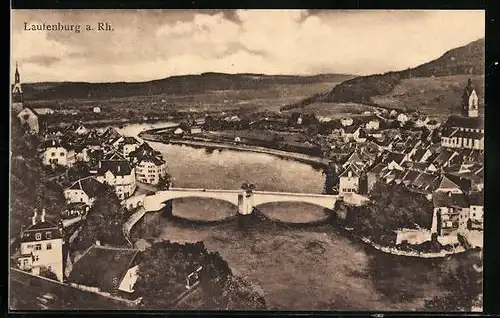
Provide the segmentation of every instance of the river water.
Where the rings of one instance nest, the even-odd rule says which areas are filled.
[[[270,225],[258,226],[243,232],[231,221],[215,225],[195,225],[159,217],[155,219],[161,231],[153,236],[139,232],[146,239],[164,239],[181,243],[203,241],[208,250],[219,252],[229,264],[235,274],[243,276],[263,292],[271,308],[289,310],[413,310],[422,308],[424,299],[443,292],[437,282],[445,261],[409,260],[381,254],[347,236],[338,230],[326,225],[304,228],[295,228]],[[259,190],[314,193],[322,193],[324,180],[323,172],[306,164],[279,158],[271,155],[227,150],[210,151],[191,147],[150,142],[152,146],[164,155],[176,187],[238,189],[244,181],[254,183]],[[174,200],[172,213],[185,219],[202,220],[219,220],[236,214],[236,208],[228,203],[203,199],[187,198]],[[259,210],[272,218],[288,222],[301,222],[314,221],[325,218],[325,210],[314,205],[280,203],[260,206]],[[167,122],[153,125],[128,125],[121,129],[122,133],[133,136],[146,129],[165,126]]]

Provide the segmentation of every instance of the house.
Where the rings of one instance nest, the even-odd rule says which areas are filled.
[[[94,112],[92,113],[101,113],[101,108],[97,106],[93,107],[92,111]]]
[[[48,270],[54,273],[59,281],[63,282],[63,238],[61,225],[56,225],[50,222],[45,219],[46,215],[45,208],[39,217],[35,209],[32,219],[32,225],[21,231],[21,240],[20,255],[18,258],[18,266],[21,270],[30,272],[38,276],[42,270]]]
[[[358,166],[354,162],[345,168],[343,172],[340,173],[339,178],[339,194],[350,193],[358,193],[362,192],[361,182],[363,177],[363,172],[362,168]]]
[[[396,120],[402,124],[403,124],[409,121],[409,117],[405,114],[403,113],[401,113],[397,115]]]
[[[353,119],[348,117],[343,117],[340,122],[343,127],[347,127],[352,125],[353,123]]]
[[[75,163],[76,159],[75,155],[75,151],[68,145],[58,141],[54,139],[44,141],[41,146],[42,152],[42,164],[47,166],[58,165],[70,167]]]
[[[106,184],[113,186],[119,199],[122,200],[132,196],[136,188],[136,183],[135,170],[127,160],[103,160],[99,161],[96,179],[100,182]]]
[[[95,178],[90,176],[90,177],[83,178],[76,181],[68,188],[64,190],[64,196],[68,204],[75,203],[83,203],[88,206],[92,206],[98,194],[103,192],[104,190],[103,184]]]
[[[379,178],[384,174],[386,167],[386,165],[382,163],[377,163],[379,164],[376,164],[368,170],[367,175],[367,191],[370,193]]]
[[[87,289],[101,292],[116,293],[122,292],[129,293],[134,293],[134,286],[137,280],[139,267],[137,261],[137,255],[140,250],[134,249],[105,246],[92,245],[84,254],[80,259],[73,264],[72,269],[68,276],[68,282],[73,285],[84,286],[88,287]]]
[[[354,140],[358,140],[362,139],[366,140],[366,136],[362,131],[361,127],[353,125],[349,125],[351,126],[347,126],[340,129],[340,135],[344,140],[345,141]]]
[[[426,149],[417,149],[409,158],[410,161],[418,163],[425,163],[428,158],[432,155],[432,153],[429,148],[424,148]]]
[[[484,226],[484,196],[483,192],[474,192],[469,197],[469,220],[467,228],[471,230],[483,230]]]
[[[440,127],[440,123],[436,120],[429,120],[429,121],[425,123],[425,127],[429,130],[434,130]]]
[[[441,143],[443,147],[465,149],[471,149],[484,150],[484,133],[480,132],[472,131],[465,131],[458,128],[448,128],[443,130],[441,137]]]
[[[394,152],[386,152],[382,155],[383,161],[384,162],[389,170],[397,169],[398,170],[403,170],[405,169],[401,166],[405,160],[405,154],[398,153]]]
[[[88,133],[90,131],[82,124],[78,124],[80,125],[77,125],[76,129],[74,129],[73,133],[79,135],[84,135]]]
[[[53,109],[49,108],[33,108],[33,109],[37,114],[42,115],[51,115],[55,113],[55,111]]]
[[[398,116],[398,112],[395,110],[391,110],[388,115],[390,116],[388,117],[393,117],[393,118]]]
[[[451,235],[457,232],[459,228],[460,215],[464,210],[468,210],[464,213],[467,213],[469,209],[469,205],[464,194],[459,193],[443,192],[437,192],[432,194],[432,200],[434,208],[433,213],[431,229],[431,233],[436,233],[440,236],[444,236]]]
[[[83,216],[90,210],[90,207],[84,202],[75,202],[67,205],[67,209],[62,212],[61,213],[61,218],[64,219],[70,219]]]
[[[446,175],[441,175],[440,178],[439,182],[434,190],[436,192],[442,192],[458,194],[463,193],[463,192],[458,184],[449,179]]]
[[[138,149],[141,144],[139,140],[134,137],[123,137],[123,139],[119,144],[117,148],[123,155],[126,158],[128,158],[130,153]]]
[[[29,107],[26,107],[20,111],[17,116],[19,119],[22,126],[26,125],[31,133],[38,134],[40,130],[39,114],[36,111]]]
[[[175,129],[173,133],[176,135],[179,135],[184,134],[184,130],[179,127],[180,128]]]
[[[433,161],[432,159],[432,164],[439,168],[445,168],[457,162],[460,158],[458,155],[458,153],[454,151],[450,151],[446,149],[442,149],[441,151]],[[456,160],[453,159],[458,159]]]
[[[419,128],[423,127],[429,122],[429,118],[426,116],[417,116],[414,122],[414,126],[417,128]]]
[[[167,175],[167,165],[162,156],[159,152],[154,150],[149,144],[143,143],[138,149],[130,153],[129,157],[131,161],[135,166],[136,178],[139,182],[151,184],[155,185],[159,183],[160,179],[161,178]]]
[[[202,130],[201,126],[197,125],[194,125],[190,127],[190,133],[193,134],[198,134],[202,132]]]

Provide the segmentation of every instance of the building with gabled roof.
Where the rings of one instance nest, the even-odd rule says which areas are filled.
[[[92,245],[78,261],[74,263],[68,277],[68,283],[93,288],[97,291],[113,293],[125,292],[130,293],[134,293],[134,286],[136,282],[139,267],[137,263],[137,255],[140,251],[136,249]]]
[[[339,175],[339,194],[348,193],[357,193],[364,192],[362,188],[363,169],[355,163],[352,163],[346,167]]]
[[[440,236],[456,235],[459,229],[460,223],[460,215],[464,213],[468,215],[469,205],[466,196],[462,193],[440,192],[434,192],[432,198],[434,208],[431,229],[431,233],[436,233]]]
[[[167,165],[161,154],[157,151],[153,149],[150,145],[145,142],[138,148],[134,151],[129,154],[129,158],[134,165],[136,170],[136,177],[137,181],[150,184],[158,184],[162,177],[166,176],[167,172]]]
[[[141,142],[136,138],[127,136],[122,138],[117,147],[118,151],[126,158],[128,158],[129,154],[137,149],[141,144]]]
[[[63,244],[62,225],[58,225],[46,220],[46,213],[44,208],[39,216],[35,209],[31,225],[21,231],[21,240],[20,254],[17,260],[18,266],[21,270],[29,272],[38,276],[42,270],[47,270],[53,272],[59,281],[63,281],[63,251],[62,253]]]
[[[94,177],[90,176],[85,178],[80,179],[74,182],[71,186],[64,190],[64,196],[68,204],[75,203],[83,203],[88,206],[92,206],[97,196],[104,191],[104,185]]]
[[[75,152],[73,148],[68,144],[60,141],[56,139],[50,139],[43,142],[41,146],[42,154],[42,164],[48,166],[58,165],[71,167],[76,162]]]
[[[132,196],[136,188],[136,183],[135,170],[127,160],[101,160],[98,164],[96,179],[102,183],[113,186],[119,199],[122,200]]]

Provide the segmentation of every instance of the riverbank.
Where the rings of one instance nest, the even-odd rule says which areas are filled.
[[[151,134],[161,130],[162,129],[151,129],[143,132],[139,134],[139,137],[144,140],[154,142],[159,142],[167,144],[185,145],[194,147],[198,147],[220,149],[225,149],[237,151],[243,151],[267,154],[277,156],[281,158],[290,159],[305,163],[326,166],[329,164],[329,160],[323,158],[315,157],[303,154],[284,151],[263,147],[242,144],[230,143],[223,143],[208,141],[200,141],[176,139],[164,139],[158,136]]]

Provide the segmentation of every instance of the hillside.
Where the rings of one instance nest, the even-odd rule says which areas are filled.
[[[340,82],[352,77],[351,75],[333,74],[325,74],[310,76],[272,75],[252,74],[203,73],[199,75],[174,76],[162,79],[145,82],[128,83],[126,82],[104,83],[70,82],[59,82],[27,83],[23,85],[25,98],[29,100],[59,100],[79,98],[102,99],[136,96],[155,95],[184,95],[205,93],[209,91],[226,90],[261,89],[265,89],[277,85],[289,85]]]
[[[461,47],[450,50],[437,59],[413,68],[401,71],[358,77],[345,81],[333,88],[330,92],[313,96],[293,105],[284,106],[288,109],[301,107],[315,103],[340,103],[351,102],[370,105],[378,105],[387,107],[416,109],[420,108],[419,99],[414,95],[421,95],[430,91],[425,98],[429,98],[434,101],[436,107],[442,107],[440,94],[445,90],[433,89],[433,86],[445,87],[459,85],[462,89],[467,83],[467,76],[473,77],[478,90],[482,92],[483,83],[481,79],[484,72],[484,50],[485,42],[483,38]],[[384,95],[388,99],[395,98],[399,94],[407,94],[407,99],[397,103],[399,107],[389,103],[384,103]],[[461,90],[452,102],[460,104]],[[441,108],[446,109],[452,108],[451,104]],[[427,80],[412,80],[419,78],[427,78]],[[401,89],[404,93],[393,92]]]
[[[43,208],[47,208],[47,220],[54,220],[64,206],[64,200],[61,190],[54,186],[42,181],[42,168],[40,162],[36,159],[37,153],[36,147],[39,141],[36,136],[30,135],[25,135],[17,119],[12,117],[11,142],[11,161],[10,184],[10,237],[14,237],[18,236],[22,225],[29,226],[35,209],[39,211]]]

